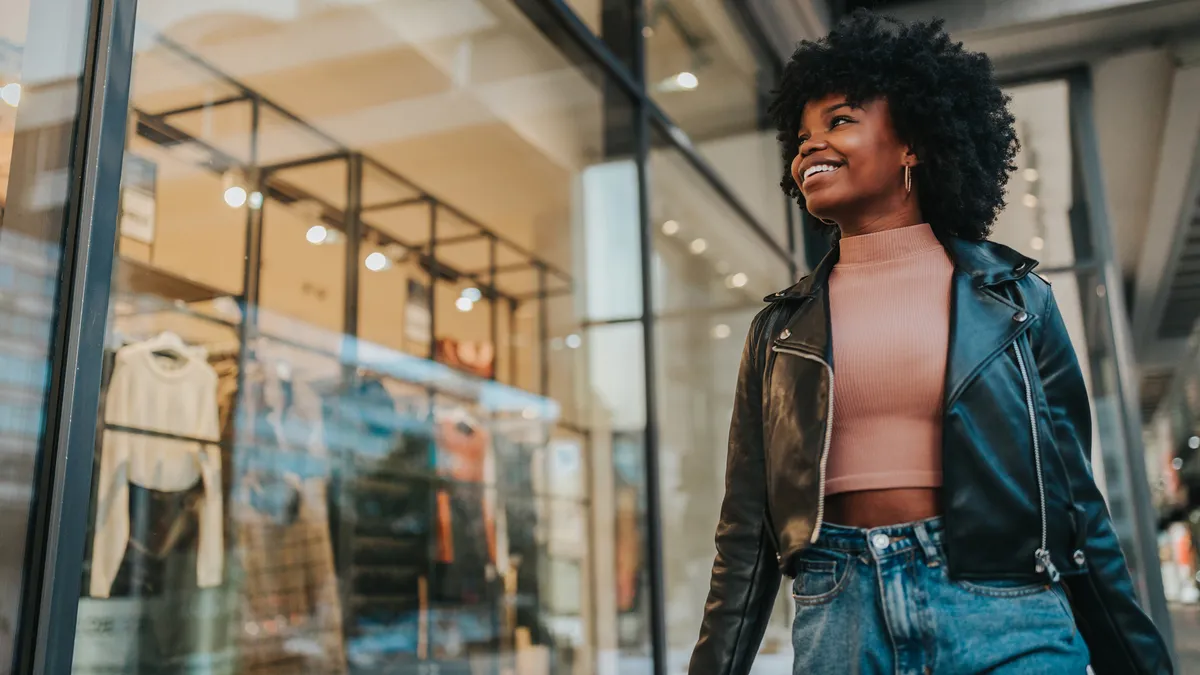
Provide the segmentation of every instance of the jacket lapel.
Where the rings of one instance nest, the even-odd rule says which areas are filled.
[[[1036,266],[1035,262],[1007,248],[986,242],[971,242],[953,238],[942,242],[956,264],[951,286],[951,316],[945,385],[945,409],[949,410],[964,390],[989,361],[1013,343],[1020,334],[1034,324],[1039,317],[1002,292],[999,285],[1024,277]]]
[[[836,244],[816,268],[813,273],[791,288],[769,297],[767,301],[797,300],[801,303],[787,322],[784,330],[773,337],[775,344],[788,349],[797,350],[821,358],[832,367],[833,359],[829,305],[828,278],[838,258],[839,251]]]

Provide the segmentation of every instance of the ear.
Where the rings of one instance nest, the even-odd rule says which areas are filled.
[[[911,147],[905,147],[902,162],[903,166],[915,167],[921,163],[919,159]]]

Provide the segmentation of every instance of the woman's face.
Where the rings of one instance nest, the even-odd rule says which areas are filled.
[[[916,163],[908,148],[896,136],[886,99],[880,98],[865,102],[858,107],[851,107],[843,95],[832,95],[810,102],[804,107],[798,136],[799,152],[791,167],[792,175],[804,196],[808,211],[818,218],[837,222],[845,228],[847,223],[892,212],[903,206],[907,195],[904,180],[904,165]]]

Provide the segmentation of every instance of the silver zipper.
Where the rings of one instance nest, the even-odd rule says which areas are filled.
[[[1040,574],[1047,573],[1052,582],[1058,582],[1061,575],[1052,561],[1048,547],[1047,511],[1042,457],[1036,415],[1033,398],[1033,391],[1023,356],[1020,349],[1020,337],[1013,344],[1013,349],[1024,385],[1026,404],[1029,416],[1038,487],[1041,528],[1040,548],[1035,551],[1035,571]]]
[[[832,366],[824,360],[812,355],[796,350],[773,346],[773,351],[795,356],[819,363],[826,369],[829,377],[829,384],[828,407],[825,435],[819,466],[819,484],[818,501],[816,522],[810,540],[812,544],[817,542],[824,519],[826,479],[826,466],[832,439],[832,429],[834,410],[834,376]]]

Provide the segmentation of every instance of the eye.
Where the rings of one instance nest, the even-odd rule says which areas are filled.
[[[854,119],[848,116],[844,115],[839,115],[834,117],[831,121],[830,126],[831,129],[840,126],[845,123],[850,123],[855,121]]]

